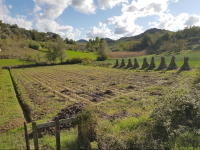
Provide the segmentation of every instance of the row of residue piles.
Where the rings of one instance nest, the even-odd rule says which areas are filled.
[[[128,62],[127,66],[125,62],[123,58],[121,64],[120,64],[117,58],[116,63],[113,67],[114,68],[122,68],[129,69],[127,68],[133,69],[140,68],[140,66],[137,60],[137,58],[134,58],[134,64],[133,64],[131,59],[129,57]],[[170,62],[169,66],[167,65],[165,61],[165,57],[162,56],[161,58],[161,62],[157,69],[157,70],[161,70],[165,69],[170,70],[178,69],[178,67],[175,61],[175,56],[172,56],[171,62]],[[143,60],[143,64],[141,68],[141,69],[145,69],[145,68],[149,69],[153,69],[157,67],[156,66],[155,61],[153,56],[151,59],[150,65],[148,62],[146,56]],[[192,70],[191,69],[191,67],[189,65],[188,60],[189,62],[189,57],[184,57],[184,63],[180,69],[180,71]]]

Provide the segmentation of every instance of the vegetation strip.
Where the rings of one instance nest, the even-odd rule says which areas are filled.
[[[30,123],[31,121],[31,119],[28,113],[27,114],[27,110],[24,106],[23,103],[20,98],[19,94],[17,90],[16,83],[15,83],[12,75],[10,71],[10,68],[9,70],[8,68],[9,72],[13,85],[16,95],[16,96],[18,100],[18,102],[20,105],[24,115],[24,119],[25,118],[27,123]]]

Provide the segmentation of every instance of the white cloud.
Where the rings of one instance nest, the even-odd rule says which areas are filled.
[[[128,3],[128,0],[98,0],[99,5],[100,9],[106,10],[104,9],[109,8],[111,9],[115,6],[121,3]]]
[[[33,12],[38,17],[36,18],[47,19],[55,19],[60,16],[67,7],[71,5],[77,11],[82,12],[80,13],[91,14],[95,14],[96,7],[93,0],[32,0],[35,2],[35,6]],[[45,7],[43,10],[42,7]],[[42,12],[40,11],[45,10]],[[37,14],[35,13],[39,13]]]
[[[7,6],[11,9],[12,9],[12,5]]]
[[[87,32],[89,33],[86,34],[86,38],[92,38],[93,39],[97,37],[98,35],[99,38],[103,38],[111,36],[113,33],[107,26],[107,25],[100,22],[99,25],[99,27],[94,27],[96,26],[92,27],[91,26],[91,30]]]
[[[24,28],[28,30],[32,29],[32,22],[31,21],[27,21],[26,18],[26,16],[20,15],[18,15],[14,18],[8,15],[9,16],[5,15],[1,18],[1,14],[0,17],[3,21],[3,22],[12,24],[16,24],[20,27]]]
[[[96,7],[93,0],[72,0],[72,1],[71,5],[76,9],[74,10],[87,14],[95,14]]]
[[[74,39],[79,36],[83,32],[75,28],[75,32],[72,26],[68,26],[68,25],[63,26],[57,23],[55,20],[56,19],[60,16],[67,7],[71,5],[75,10],[86,14],[95,13],[95,10],[96,8],[94,4],[93,0],[47,0],[34,0],[35,4],[34,10],[33,13],[35,13],[35,19],[33,20],[36,25],[35,24],[35,28],[39,31],[47,32],[50,31],[61,35],[61,37],[66,38]],[[43,10],[42,7],[45,7]]]
[[[63,12],[70,4],[71,2],[68,0],[34,0],[35,4],[35,7],[33,12],[35,13],[39,12],[37,15],[36,13],[37,19],[53,19],[53,20],[60,16]],[[47,5],[47,7],[45,7],[43,12],[41,12],[42,8],[41,7],[45,5]]]
[[[66,25],[66,26],[59,25],[58,23],[52,20],[45,19],[43,20],[38,20],[37,25],[36,23],[35,29],[39,30],[37,31],[47,32],[51,32],[59,34],[62,38],[66,38],[66,37],[71,39],[75,39],[77,36],[81,36],[80,35],[82,31],[81,31],[77,29],[74,31],[73,27],[71,26]]]
[[[4,6],[2,0],[0,0],[0,13],[1,17],[3,15],[9,15],[10,13],[10,12],[5,4]]]
[[[122,14],[119,16],[114,16],[110,18],[107,19],[106,23],[110,25],[114,25],[115,27],[114,34],[120,36],[133,36],[139,34],[143,32],[142,28],[144,26],[136,25],[135,22],[138,18],[156,15],[156,16],[160,17],[167,13],[169,10],[168,11],[168,6],[170,2],[176,2],[179,0],[147,0],[136,0],[138,1],[132,0],[132,1],[130,4],[127,3],[123,3],[122,6],[122,10],[121,8]],[[150,23],[154,25],[156,24],[154,23]],[[160,26],[162,25],[161,23]]]
[[[187,26],[200,25],[200,16],[196,15],[190,15],[188,19],[186,20],[185,25]]]
[[[164,29],[168,30],[175,31],[183,29],[188,26],[195,26],[193,25],[199,26],[200,24],[200,16],[196,15],[190,15],[186,13],[182,13],[176,17],[175,18],[172,14],[168,13],[169,14],[165,14],[161,15],[159,19],[157,20],[160,22],[156,23],[158,22],[150,22],[149,24],[153,26],[151,27],[161,28],[159,29]]]
[[[0,20],[1,20],[5,23],[16,24],[20,27],[26,28],[27,29],[31,29],[32,25],[32,22],[31,21],[27,21],[26,18],[26,16],[20,15],[16,15],[16,17],[14,17],[14,18],[10,16],[10,12],[7,7],[6,5],[3,5],[3,1],[1,0],[0,1]]]

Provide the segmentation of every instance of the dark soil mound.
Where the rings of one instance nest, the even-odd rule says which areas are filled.
[[[149,62],[148,64],[147,59],[146,56],[143,60],[143,64],[141,69],[144,69],[149,67]]]
[[[167,65],[165,61],[165,57],[163,55],[161,58],[161,62],[158,68],[156,69],[160,70],[168,68],[167,67]]]
[[[179,71],[186,71],[191,70],[191,69],[188,62],[189,61],[189,57],[184,57],[184,63],[180,69]]]
[[[167,69],[167,70],[171,70],[178,69],[178,67],[175,61],[175,56],[172,56],[171,62],[170,63]]]
[[[87,105],[86,103],[75,103],[71,105],[70,105],[63,109],[56,115],[49,120],[48,121],[48,122],[55,121],[55,117],[58,117],[60,121],[62,119],[72,118],[76,116],[78,114],[82,112],[82,110],[84,110]],[[55,135],[55,127],[53,126],[51,127],[46,127],[39,129],[38,130],[38,137],[40,138],[44,136],[42,135],[48,134]],[[67,123],[65,124],[60,124],[60,128],[61,130],[68,129],[71,127],[74,127],[74,124]],[[32,133],[31,132],[30,137],[32,137]]]
[[[116,63],[113,67],[113,68],[117,68],[120,67],[118,59],[116,59]]]

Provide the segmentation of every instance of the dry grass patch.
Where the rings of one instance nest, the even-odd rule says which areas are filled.
[[[121,58],[136,57],[146,55],[146,50],[142,50],[144,51],[134,52],[129,52],[125,51],[119,52],[111,52],[107,54],[112,58]]]

